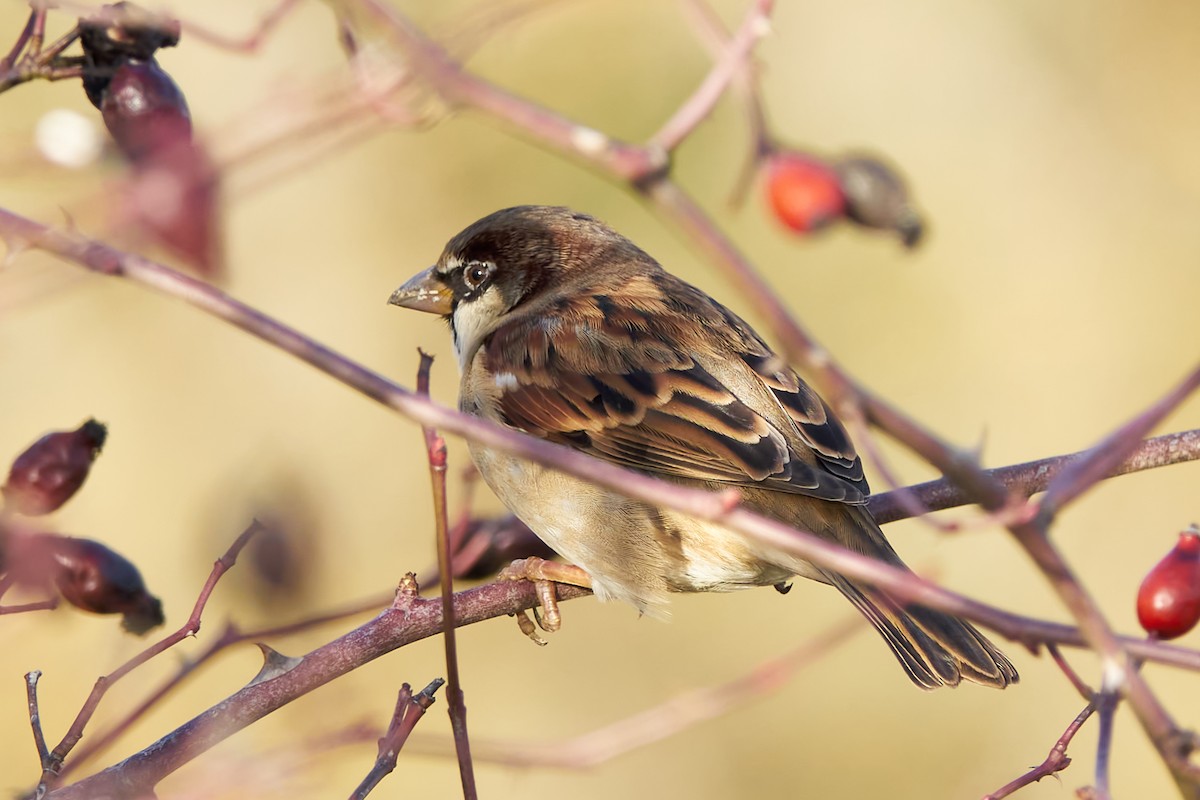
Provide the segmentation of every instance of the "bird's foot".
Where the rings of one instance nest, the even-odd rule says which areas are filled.
[[[554,584],[559,583],[592,589],[591,576],[579,567],[546,560],[535,557],[515,560],[500,572],[498,578],[502,580],[528,580],[533,582],[538,596],[541,612],[535,609],[533,620],[524,610],[515,615],[521,631],[538,645],[545,645],[546,641],[537,633],[537,628],[549,633],[555,632],[561,628],[562,621]]]

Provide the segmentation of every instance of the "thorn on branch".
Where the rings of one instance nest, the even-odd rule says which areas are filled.
[[[263,656],[263,664],[260,670],[246,686],[253,686],[276,678],[290,671],[303,662],[303,657],[288,657],[262,642],[255,642]]]

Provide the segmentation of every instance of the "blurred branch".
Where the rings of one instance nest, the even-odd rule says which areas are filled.
[[[212,570],[198,597],[191,614],[182,627],[145,650],[108,675],[100,677],[66,734],[44,762],[42,775],[38,790],[39,795],[57,782],[59,770],[67,756],[82,737],[85,728],[108,689],[127,674],[159,654],[199,631],[201,623],[201,616],[208,600],[219,579],[235,564],[239,553],[260,529],[259,523],[255,520],[235,541],[224,555],[215,562]]]
[[[598,729],[566,739],[518,744],[475,740],[475,757],[483,760],[515,767],[550,767],[568,769],[586,769],[598,766],[624,754],[668,738],[702,723],[725,715],[752,701],[774,694],[797,672],[836,649],[856,633],[867,630],[860,617],[854,615],[834,624],[790,652],[762,662],[746,673],[724,683],[679,694],[663,702]],[[423,736],[409,743],[414,752],[444,755],[451,751],[453,744],[441,738]]]
[[[719,47],[720,51],[713,68],[692,96],[680,106],[676,112],[649,141],[648,147],[658,147],[667,152],[671,152],[681,144],[711,112],[730,84],[742,72],[757,42],[768,33],[773,5],[773,0],[755,0],[737,32]]]

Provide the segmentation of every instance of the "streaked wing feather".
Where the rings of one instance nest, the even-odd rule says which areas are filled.
[[[518,317],[496,331],[484,345],[483,356],[508,368],[496,382],[500,409],[507,424],[571,446],[620,465],[669,477],[763,488],[858,504],[865,501],[866,487],[859,462],[845,433],[820,399],[738,319],[729,341],[731,366],[746,372],[739,379],[767,388],[784,410],[772,421],[735,394],[728,384],[700,365],[691,354],[668,347],[667,343],[692,341],[717,321],[695,318],[705,312],[737,317],[709,302],[685,315],[677,311],[681,295],[673,295],[656,306],[643,296],[641,308],[617,307],[613,301],[559,302],[550,324],[545,316]],[[553,325],[554,337],[547,336],[547,324]]]

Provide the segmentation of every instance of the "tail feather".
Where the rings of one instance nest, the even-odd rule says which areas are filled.
[[[869,587],[859,585],[836,573],[827,572],[824,577],[839,589],[879,631],[912,681],[921,688],[929,690],[943,686],[956,686],[963,680],[999,688],[1018,682],[1019,676],[1012,664],[997,648],[969,623],[947,614],[920,606],[902,607],[886,595]]]

